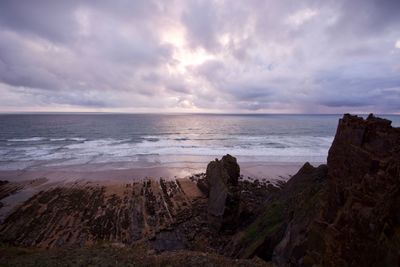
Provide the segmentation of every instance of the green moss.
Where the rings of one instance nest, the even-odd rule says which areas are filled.
[[[276,201],[269,205],[263,214],[253,223],[247,228],[243,234],[240,242],[242,247],[244,247],[244,257],[249,257],[255,250],[258,247],[268,238],[278,233],[278,232],[282,227],[284,223],[284,206],[280,201]]]

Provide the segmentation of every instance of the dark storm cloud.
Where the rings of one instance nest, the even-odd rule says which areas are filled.
[[[0,110],[24,110],[68,108],[93,110],[160,111],[168,110],[177,111],[214,111],[239,112],[243,111],[276,112],[342,112],[349,111],[400,112],[400,15],[400,0],[313,1],[274,1],[270,0],[228,1],[177,0],[169,1],[54,1],[48,0],[26,1],[6,1],[0,1]]]

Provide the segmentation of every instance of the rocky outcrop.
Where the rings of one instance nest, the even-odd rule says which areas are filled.
[[[283,188],[276,197],[267,203],[262,214],[248,227],[236,235],[225,251],[235,257],[251,257],[256,255],[266,260],[272,260],[279,266],[400,266],[400,129],[392,127],[390,121],[369,115],[367,119],[345,114],[339,123],[334,141],[330,149],[326,165],[315,168],[306,163],[301,169]]]
[[[237,186],[240,173],[240,168],[235,158],[228,154],[228,155],[223,156],[221,160],[216,159],[208,164],[206,174],[206,178],[208,186],[208,218],[209,224],[214,230],[218,231],[222,229],[228,229],[234,227],[237,218],[239,214],[240,192]]]
[[[321,165],[315,169],[310,164],[306,163],[294,177],[290,180],[282,191],[280,198],[285,202],[285,223],[286,227],[283,235],[278,244],[273,249],[272,258],[279,266],[292,265],[304,265],[303,261],[304,255],[311,243],[315,242],[312,237],[313,233],[311,227],[323,206],[324,198],[326,194],[327,176],[328,169],[326,165]]]
[[[400,260],[400,128],[393,128],[389,120],[378,118],[370,114],[366,120],[359,117],[346,114],[339,122],[336,135],[328,156],[328,173],[329,181],[326,205],[319,220],[325,223],[319,226],[313,224],[313,231],[319,234],[322,244],[322,248],[310,248],[308,260],[310,263],[320,263],[326,266],[400,266]]]
[[[103,242],[123,244],[127,246],[147,239],[151,246],[158,251],[183,249],[186,245],[185,233],[179,229],[175,231],[177,225],[187,221],[200,211],[196,202],[203,200],[203,195],[197,189],[195,184],[184,179],[178,179],[173,181],[148,179],[144,181],[129,183],[118,183],[106,186],[87,182],[75,183],[71,186],[55,187],[39,192],[13,211],[0,225],[0,241],[9,244],[50,248],[66,245],[82,245],[92,244],[99,241]],[[189,228],[191,233],[195,232],[193,228]]]
[[[316,168],[307,163],[293,176],[277,195],[269,201],[261,215],[243,231],[236,235],[226,249],[227,254],[234,257],[245,258],[250,258],[254,256],[260,257],[267,261],[281,262],[295,255],[304,253],[304,239],[306,239],[307,229],[320,206],[320,199],[326,184],[327,170],[326,165],[322,165]]]

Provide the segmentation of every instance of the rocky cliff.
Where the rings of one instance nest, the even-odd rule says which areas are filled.
[[[314,251],[320,254],[311,258],[313,262],[320,262],[327,266],[400,266],[400,128],[393,128],[390,121],[369,115],[366,120],[359,117],[346,114],[339,122],[336,135],[328,156],[328,183],[327,203],[321,214],[320,220],[324,222],[323,227],[313,227],[314,231],[319,232],[323,242],[323,248],[314,248],[309,254]]]
[[[306,163],[301,169],[283,188],[276,197],[267,203],[262,214],[248,227],[236,235],[226,249],[226,253],[235,257],[251,257],[256,255],[266,260],[272,260],[279,266],[400,266],[400,129],[392,127],[390,121],[369,115],[367,119],[345,114],[339,123],[334,141],[330,149],[326,167],[322,165],[316,168]]]

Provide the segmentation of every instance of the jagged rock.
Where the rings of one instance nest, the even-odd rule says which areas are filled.
[[[290,257],[292,253],[297,253],[301,246],[301,242],[306,234],[307,227],[309,223],[314,217],[315,212],[320,204],[318,200],[326,182],[326,177],[327,169],[325,164],[315,168],[307,162],[285,185],[276,197],[271,199],[259,217],[242,232],[238,233],[232,240],[231,244],[227,246],[226,253],[231,256],[242,258],[249,258],[256,255],[268,261],[281,257],[285,258]]]
[[[237,187],[238,181],[240,174],[240,168],[235,158],[228,154],[223,157],[220,161],[217,159],[209,163],[207,167],[206,176],[209,191],[208,208],[208,220],[210,225],[214,230],[218,231],[222,228],[230,228],[236,224],[235,218],[237,218],[239,211],[240,191]]]
[[[316,262],[328,266],[348,265],[357,266],[400,266],[400,260],[400,128],[393,128],[389,120],[374,117],[371,113],[366,120],[359,117],[345,114],[339,122],[336,135],[328,155],[328,169],[329,184],[327,198],[327,203],[320,220],[325,222],[324,227],[313,225],[313,231],[318,233],[322,237],[324,250],[310,247],[307,260],[312,264]],[[314,257],[316,250],[323,257]]]
[[[309,226],[312,224],[322,208],[324,198],[326,194],[327,178],[327,174],[328,170],[327,165],[321,165],[316,168],[307,163],[300,170],[282,189],[280,199],[285,205],[285,223],[286,227],[283,235],[279,242],[273,249],[271,257],[279,266],[303,265],[303,258],[310,242],[315,242],[310,238],[312,234]]]
[[[314,168],[306,163],[301,169],[264,208],[264,212],[246,229],[235,236],[227,247],[227,254],[237,257],[251,257],[256,255],[267,260],[272,260],[279,266],[400,266],[400,128],[393,128],[390,121],[370,116],[366,119],[345,114],[339,123],[334,141],[329,151],[327,165]]]

